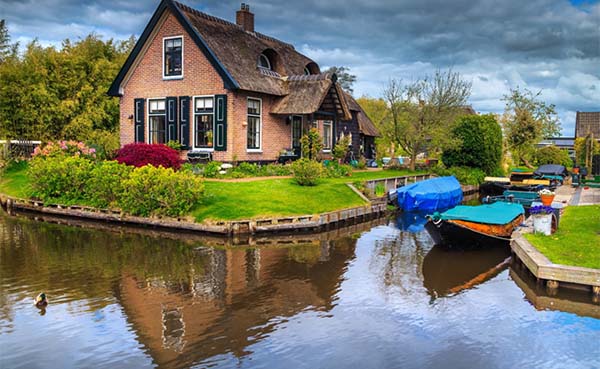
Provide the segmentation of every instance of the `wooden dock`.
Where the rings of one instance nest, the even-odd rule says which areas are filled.
[[[517,260],[524,264],[531,273],[537,278],[540,283],[545,283],[548,289],[557,289],[561,286],[568,287],[583,287],[591,290],[596,301],[600,295],[600,270],[588,268],[555,264],[542,254],[517,231],[513,235],[511,246],[512,251]]]

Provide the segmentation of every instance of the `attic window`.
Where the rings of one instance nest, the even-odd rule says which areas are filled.
[[[183,37],[179,36],[174,37],[164,38],[164,42],[163,49],[164,53],[163,58],[163,78],[181,78],[183,75]]]
[[[263,68],[268,70],[272,70],[272,67],[269,58],[264,54],[260,54],[258,61],[258,67]]]
[[[313,62],[309,62],[311,63],[306,64],[304,68],[304,74],[307,75],[315,75],[320,73],[320,70],[317,64]]]
[[[307,68],[309,67],[305,67],[304,70],[304,75],[310,75],[311,73],[309,69]]]

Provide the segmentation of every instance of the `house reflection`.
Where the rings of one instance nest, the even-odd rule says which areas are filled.
[[[355,240],[349,237],[331,241],[316,241],[307,244],[276,248],[198,249],[197,256],[204,259],[200,264],[205,267],[199,271],[189,267],[189,277],[187,281],[170,282],[165,280],[141,278],[134,273],[123,273],[117,296],[140,340],[158,365],[179,367],[192,365],[214,356],[231,353],[239,358],[251,352],[250,346],[273,332],[280,322],[305,310],[329,311],[335,304],[336,294],[347,266],[354,256]]]

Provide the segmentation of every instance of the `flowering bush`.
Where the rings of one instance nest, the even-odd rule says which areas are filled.
[[[539,206],[534,206],[530,208],[530,214],[533,215],[539,215],[552,214],[554,211],[553,207],[541,205]]]
[[[85,157],[89,159],[96,159],[96,150],[87,146],[84,142],[70,140],[70,141],[61,140],[55,142],[51,141],[42,147],[39,146],[35,148],[32,157],[53,157],[61,155],[72,156],[78,156]]]
[[[548,189],[543,189],[538,192],[538,193],[540,196],[545,195],[552,196],[550,195],[554,195],[556,194],[552,191]]]
[[[117,152],[116,160],[121,163],[137,167],[142,167],[148,164],[158,167],[170,168],[177,170],[181,167],[181,162],[178,151],[163,144],[134,143],[126,145]]]

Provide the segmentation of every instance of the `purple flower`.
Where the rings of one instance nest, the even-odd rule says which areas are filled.
[[[539,206],[535,206],[531,207],[529,212],[533,215],[542,214],[540,215],[547,214],[552,214],[554,211],[553,207],[541,205]]]

